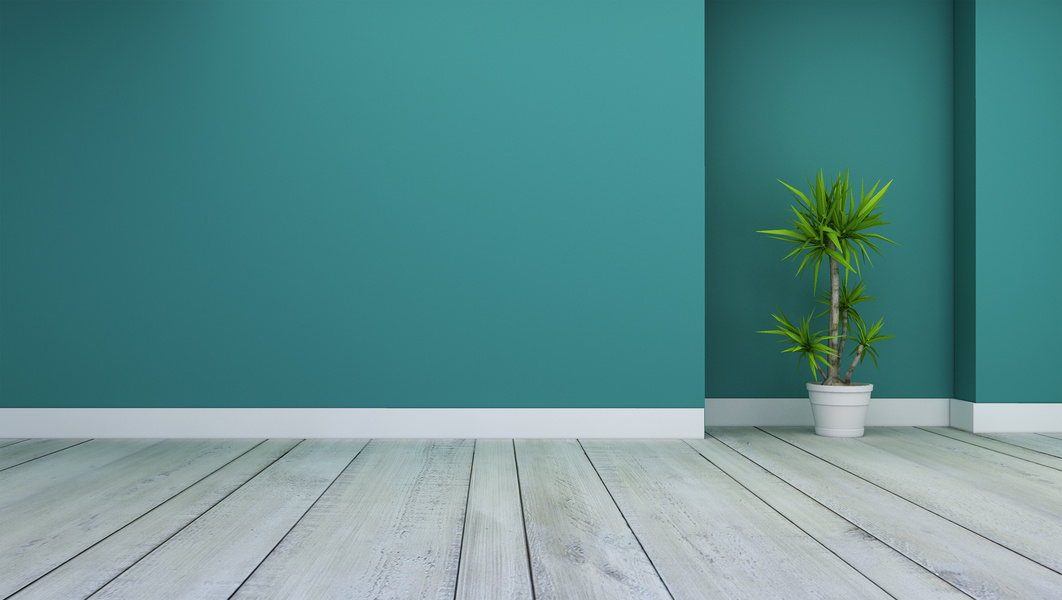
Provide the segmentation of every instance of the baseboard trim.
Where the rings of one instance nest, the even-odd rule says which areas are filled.
[[[704,426],[812,426],[814,422],[808,397],[800,398],[709,398],[705,400]],[[867,417],[867,426],[950,426],[950,398],[913,399],[909,398],[872,398]]]
[[[702,437],[702,426],[813,426],[813,419],[807,398],[708,398],[703,409],[531,408],[441,409],[419,408],[398,409],[376,408],[0,408],[0,438],[25,437],[48,438],[516,438],[656,438],[677,439]],[[953,399],[873,398],[867,414],[867,426],[949,426],[976,433],[1033,432],[1062,432],[1062,404],[1014,403],[974,403]]]
[[[953,399],[950,404],[951,426],[956,428],[975,433],[1011,433],[1030,432],[1053,433],[1062,432],[1062,404],[1054,403],[975,403]]]
[[[30,437],[39,438],[654,438],[674,439],[703,437],[703,411],[699,408],[632,409],[616,408],[393,408],[0,408],[0,438]]]

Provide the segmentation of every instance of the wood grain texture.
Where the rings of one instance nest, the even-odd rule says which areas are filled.
[[[859,528],[714,438],[702,440],[689,440],[689,444],[713,464],[755,495],[809,536],[873,582],[888,594],[899,600],[968,599],[969,596],[896,551],[864,530]],[[766,597],[784,597],[801,589],[794,587],[787,591]],[[834,576],[826,573],[820,580],[827,583]],[[754,582],[758,579],[755,572],[747,575]],[[734,582],[748,582],[735,574]]]
[[[0,448],[0,471],[52,454],[88,441],[83,439],[32,439]]]
[[[874,428],[865,436],[845,445],[831,444],[827,438],[789,429],[767,431],[821,458],[1054,570],[1062,572],[1062,517],[1062,472],[918,429]]]
[[[158,443],[158,440],[93,440],[0,471],[0,507],[19,499],[37,493],[46,488],[60,483],[64,480],[91,471],[111,462]]]
[[[801,429],[709,429],[715,438],[685,442],[612,440],[373,441],[349,465],[321,448],[346,442],[312,442],[285,456],[296,440],[90,441],[0,471],[0,510],[0,598],[11,600],[74,600],[88,598],[227,598],[236,584],[235,598],[618,598],[793,597],[876,597],[875,585],[895,598],[952,598],[958,590],[975,599],[1062,599],[1062,574],[1031,559],[1051,562],[1062,510],[1060,458],[1026,446],[1051,450],[1055,438],[1029,434],[976,435],[945,429],[871,429],[859,440],[826,440]],[[325,490],[306,511],[308,497]]]
[[[457,600],[528,600],[532,598],[532,588],[523,517],[521,509],[520,489],[516,468],[514,443],[510,440],[480,440],[476,442],[466,513],[456,595]]]
[[[614,600],[629,598],[672,598],[578,443],[573,440],[517,440],[516,446],[535,593],[537,599],[564,599],[568,598]]]
[[[974,445],[1017,458],[1032,462],[1058,470],[1062,470],[1062,441],[1043,440],[1043,436],[1039,436],[1035,434],[1000,434],[996,435],[974,434],[951,428],[933,427],[923,429],[930,432]]]
[[[149,553],[157,548],[186,526],[281,457],[297,444],[297,440],[267,440],[100,541],[14,595],[10,600],[73,600],[87,598]]]
[[[99,600],[137,600],[148,598],[159,600],[227,598],[239,587],[261,561],[290,530],[365,445],[365,441],[312,440],[303,442],[112,581],[92,597]]]
[[[776,475],[844,518],[973,597],[983,600],[1023,599],[1056,600],[1062,587],[1062,576],[1047,568],[840,468],[809,454],[796,454],[792,445],[764,432],[749,428],[708,428],[708,433]],[[837,452],[853,451],[861,444],[857,439],[835,439]]]
[[[709,462],[682,441],[583,441],[586,452],[675,598],[781,598],[789,596],[825,600],[838,598],[889,599],[889,595]]]
[[[20,442],[26,441],[26,438],[4,438],[0,440],[0,449]]]
[[[0,572],[6,575],[0,579],[0,597],[6,597],[149,511],[229,462],[259,442],[251,440],[210,441],[179,440],[156,444],[78,477],[71,478],[5,506],[3,527],[0,531]]]
[[[1038,434],[1003,433],[1001,434],[982,434],[988,438],[997,441],[1028,449],[1057,458],[1062,458],[1062,439],[1048,435]]]
[[[258,598],[441,599],[452,600],[455,591],[465,508],[474,446],[472,440],[373,440],[235,594],[236,599]]]

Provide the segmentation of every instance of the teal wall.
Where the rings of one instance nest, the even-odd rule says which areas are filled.
[[[874,383],[879,397],[951,397],[953,386],[953,9],[951,1],[735,2],[723,0],[706,3],[706,247],[708,292],[706,298],[706,397],[796,397],[805,395],[806,365],[798,378],[793,354],[782,355],[774,337],[754,333],[774,325],[770,315],[778,307],[793,318],[822,308],[813,302],[811,277],[796,279],[796,263],[779,261],[788,251],[786,244],[754,232],[786,226],[791,197],[776,179],[805,188],[805,176],[821,168],[832,175],[848,167],[856,181],[895,180],[882,205],[888,225],[879,232],[896,241],[865,275],[870,295],[879,299],[865,305],[865,317],[884,317],[886,329],[898,338],[880,343],[880,372],[869,361],[855,371],[855,380]]]
[[[982,402],[1062,402],[1062,387],[1058,383],[1058,340],[1062,338],[1062,322],[1056,317],[1062,302],[1062,236],[1062,121],[1062,2],[1054,0],[977,1],[974,5],[976,144],[975,192],[964,200],[964,209],[973,209],[975,260],[972,278],[974,290],[973,309],[957,316],[958,328],[972,325],[975,338],[975,358],[956,370],[956,394],[961,399]],[[969,264],[956,274],[970,279]]]
[[[702,407],[704,386],[704,15],[701,1],[448,2],[2,2],[0,12],[0,395],[2,406]],[[818,156],[764,176],[790,176],[836,157]],[[906,171],[880,160],[851,165],[898,178]]]
[[[974,5],[972,1],[955,2],[954,29],[955,48],[954,61],[954,137],[955,159],[954,234],[955,242],[954,285],[954,315],[955,325],[954,350],[955,360],[954,383],[954,398],[976,401],[976,360],[977,352],[976,285],[977,154],[976,81],[976,41]]]

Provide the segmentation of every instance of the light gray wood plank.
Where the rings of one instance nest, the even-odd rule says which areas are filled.
[[[1021,599],[1057,600],[1062,584],[1062,576],[1047,568],[842,469],[795,448],[791,445],[761,431],[748,428],[707,428],[710,434],[792,485],[836,513],[975,598],[986,600]],[[860,442],[850,439],[833,439],[840,450],[855,448]]]
[[[689,444],[713,464],[772,507],[801,530],[898,600],[965,599],[969,596],[896,551],[864,530],[859,528],[737,452],[713,438],[702,440],[690,440]],[[748,581],[757,581],[757,574],[752,572],[747,575],[748,579],[737,578],[732,583],[738,586],[749,586]],[[786,591],[764,597],[785,597],[801,587],[794,587]],[[831,581],[832,575],[826,573],[820,577],[823,582]],[[716,498],[712,496],[703,500],[715,502]]]
[[[1002,433],[998,434],[981,434],[985,437],[1002,442],[1026,448],[1058,458],[1062,456],[1062,439],[1043,434],[1027,433]]]
[[[84,551],[11,597],[11,600],[73,600],[87,598],[267,467],[297,444],[298,440],[267,440]]]
[[[455,591],[463,522],[474,446],[472,440],[373,440],[234,595],[235,599],[258,598],[385,598],[406,599],[431,598],[452,600]]]
[[[888,594],[801,530],[681,441],[632,441],[610,440],[582,442],[586,452],[672,594],[677,598],[782,598],[798,592],[801,598],[825,600],[839,598],[890,599]]]
[[[1062,433],[1041,433],[1040,435],[1053,438],[1062,440]]]
[[[532,598],[532,587],[516,465],[514,443],[510,440],[477,440],[475,450],[466,513],[456,595],[457,600],[528,600]]]
[[[996,435],[974,434],[955,429],[943,427],[928,427],[923,429],[927,431],[978,446],[1004,454],[1056,469],[1062,470],[1062,440],[1043,443],[1038,443],[1036,438],[1043,439],[1042,436],[1034,434],[1006,434]]]
[[[21,442],[28,440],[25,438],[4,438],[0,440],[0,448],[2,448]]]
[[[828,439],[803,431],[768,428],[769,432],[825,460],[857,475],[1056,571],[1062,571],[1062,517],[1062,472],[942,436],[911,428],[875,428],[851,444],[834,444]]]
[[[538,599],[568,598],[614,600],[626,598],[672,598],[577,441],[573,440],[517,440],[516,447],[535,594]]]
[[[89,440],[79,439],[32,439],[0,449],[0,471],[7,469],[32,460],[82,444]]]
[[[969,444],[950,436],[941,436],[916,428],[884,428],[875,428],[874,434],[861,438],[861,443],[880,449],[929,468],[948,473],[954,480],[963,481],[1013,497],[1017,501],[1041,506],[1049,511],[1061,507],[1054,501],[1062,492],[1062,472],[1058,469],[1019,457],[975,444]],[[808,441],[813,436],[804,436]],[[1042,503],[1045,497],[1050,501]]]
[[[0,598],[13,593],[185,489],[260,442],[252,440],[211,441],[207,440],[179,440],[154,445],[78,477],[72,478],[8,505],[4,510],[4,526],[0,534],[0,573],[7,575],[0,579]]]
[[[70,448],[0,471],[0,507],[59,483],[66,479],[88,472],[159,442],[158,440],[91,440],[74,448]]]
[[[98,600],[140,600],[146,598],[157,600],[228,598],[305,513],[365,445],[366,441],[330,440],[310,440],[302,443],[112,581],[92,597]]]

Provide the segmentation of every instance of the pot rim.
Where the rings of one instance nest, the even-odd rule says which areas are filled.
[[[852,394],[869,392],[873,390],[873,384],[861,383],[855,383],[844,385],[824,385],[813,382],[809,382],[805,385],[808,391],[812,391],[843,394]]]

